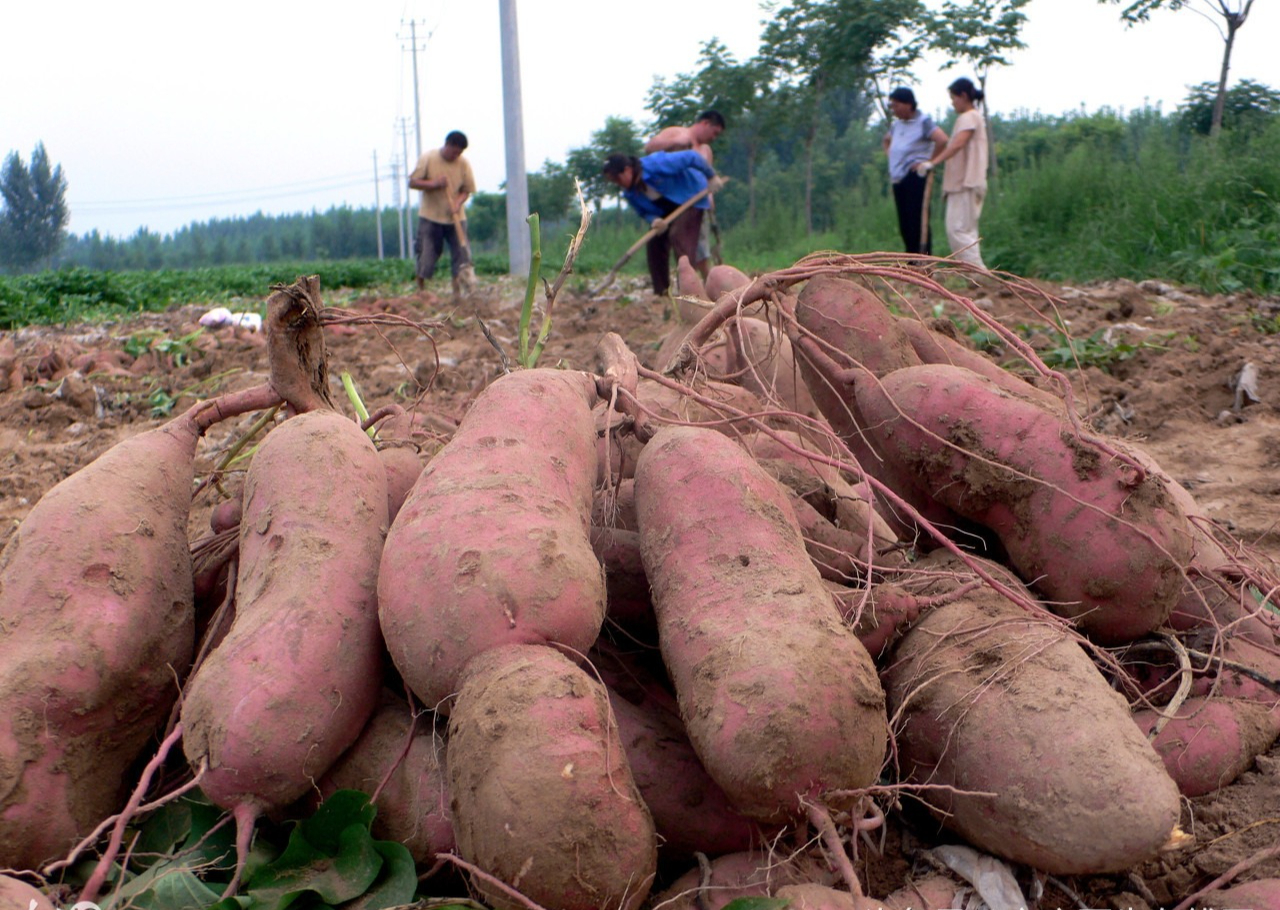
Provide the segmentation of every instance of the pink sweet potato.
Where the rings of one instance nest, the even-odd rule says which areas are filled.
[[[1265,752],[1280,735],[1280,715],[1273,716],[1265,706],[1245,699],[1195,697],[1186,700],[1152,742],[1182,794],[1189,797],[1202,796],[1229,784],[1252,765],[1257,756]],[[1136,712],[1134,718],[1144,735],[1149,735],[1161,716],[1153,708]]]
[[[736,267],[726,264],[720,264],[712,267],[709,271],[705,284],[706,296],[712,301],[718,301],[724,294],[743,288],[751,282],[750,277]]]
[[[985,585],[926,612],[898,643],[883,677],[895,723],[901,773],[908,782],[936,786],[920,795],[941,822],[982,850],[1056,875],[1119,871],[1156,857],[1179,821],[1179,794],[1156,753],[1130,718],[1127,704],[1110,687],[1081,647],[1060,628],[1028,614]],[[956,560],[954,577],[937,574],[931,587],[922,593],[943,594],[969,581]]]
[[[229,633],[191,678],[183,702],[184,750],[193,767],[205,766],[201,789],[216,805],[235,810],[243,839],[256,814],[288,804],[302,796],[356,738],[377,704],[383,662],[374,585],[387,521],[386,478],[372,442],[353,421],[325,408],[293,416],[269,433],[251,462],[246,478],[240,534],[235,620]]]
[[[1207,893],[1197,900],[1196,906],[1203,908],[1248,908],[1248,910],[1280,910],[1280,879],[1271,878],[1245,882],[1226,889]]]
[[[759,821],[780,822],[801,812],[801,801],[830,791],[862,788],[877,779],[887,739],[882,695],[869,654],[843,625],[807,553],[785,493],[741,447],[712,430],[673,427],[661,429],[645,447],[637,467],[636,496],[644,564],[651,585],[663,657],[679,697],[680,713],[700,760],[740,812]]]
[[[603,687],[567,658],[545,645],[511,644],[489,649],[469,662],[449,721],[449,784],[458,850],[463,858],[543,906],[569,910],[634,909],[646,899],[656,871],[656,846],[653,822],[633,781]],[[472,884],[497,908],[523,907],[477,877]]]
[[[1166,619],[1184,584],[1183,568],[1192,554],[1189,523],[1160,477],[1148,471],[1140,483],[1134,482],[1136,471],[1074,433],[1070,425],[1048,410],[1011,394],[971,371],[944,364],[900,369],[878,381],[856,382],[857,403],[878,449],[912,473],[918,485],[952,510],[994,531],[1007,551],[1010,564],[1061,614],[1076,619],[1091,636],[1104,643],[1125,643],[1154,629]]]
[[[674,699],[653,697],[651,688],[644,690],[630,687],[619,690],[609,688],[609,701],[617,721],[619,733],[637,787],[653,817],[662,856],[690,858],[697,852],[713,856],[750,849],[763,841],[761,828],[735,811],[719,786],[710,778],[694,752],[675,707]]]
[[[846,280],[821,277],[809,281],[794,307],[801,330],[792,336],[795,357],[810,395],[834,431],[846,445],[863,472],[886,487],[929,522],[939,527],[958,528],[966,523],[955,511],[938,501],[898,459],[881,451],[854,392],[853,378],[874,382],[874,378],[919,363],[890,313],[866,326],[859,324],[867,313],[875,314],[875,307],[859,309],[859,303],[870,293]],[[930,538],[921,535],[914,517],[889,505],[885,496],[876,498],[876,508],[903,541],[915,540],[923,549],[932,545]]]
[[[439,853],[451,852],[455,846],[447,786],[447,756],[444,738],[434,729],[431,715],[425,714],[415,722],[409,705],[404,699],[384,689],[381,703],[354,744],[344,753],[317,785],[324,798],[339,789],[357,789],[373,797],[377,813],[372,826],[373,836],[405,845],[417,863],[430,865]]]
[[[835,879],[823,863],[816,862],[805,853],[792,856],[771,855],[763,851],[743,851],[722,856],[711,860],[709,874],[696,867],[680,877],[655,899],[654,905],[665,910],[721,910],[735,899],[772,896],[778,889],[791,885],[811,883],[822,885],[834,885]]]
[[[742,317],[728,321],[724,328],[727,345],[726,374],[766,402],[775,402],[784,409],[811,419],[821,419],[821,413],[799,373],[790,341],[787,337],[764,320],[750,317]]]
[[[0,553],[0,866],[25,869],[65,856],[72,845],[118,808],[127,771],[166,718],[178,693],[176,676],[186,671],[192,659],[194,629],[193,570],[186,537],[194,485],[194,458],[199,437],[216,419],[279,402],[266,387],[216,402],[203,402],[167,424],[123,441],[51,489],[30,512]]]
[[[54,905],[49,898],[32,886],[22,881],[6,875],[0,875],[0,907],[15,910],[55,910]]]
[[[428,707],[449,710],[444,702],[457,688],[462,668],[476,655],[502,644],[558,642],[584,653],[597,638],[604,616],[604,579],[589,538],[593,483],[596,471],[596,441],[591,409],[596,397],[594,380],[586,373],[542,369],[518,371],[496,381],[477,398],[452,439],[427,465],[388,534],[378,581],[380,619],[393,661],[409,686]]]
[[[638,532],[593,526],[591,536],[593,549],[605,572],[607,607],[607,621],[642,641],[656,641],[656,625],[640,551]]]

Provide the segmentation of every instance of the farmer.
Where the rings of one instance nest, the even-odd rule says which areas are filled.
[[[618,186],[634,211],[660,232],[647,243],[647,261],[655,295],[666,295],[669,289],[671,253],[694,259],[704,212],[710,207],[705,195],[671,222],[666,219],[682,204],[709,188],[712,193],[724,184],[707,161],[697,150],[671,152],[657,152],[641,157],[619,154],[610,155],[601,170],[606,179]]]
[[[454,295],[459,291],[460,273],[471,264],[469,253],[458,232],[458,223],[465,225],[465,201],[476,189],[474,175],[469,161],[462,156],[469,143],[464,133],[455,130],[448,133],[443,147],[429,151],[420,158],[409,177],[408,188],[422,191],[415,245],[417,287],[421,292],[427,279],[432,278],[445,243],[449,246]]]
[[[907,253],[931,254],[931,240],[928,215],[924,208],[927,178],[914,172],[914,167],[941,153],[947,144],[948,136],[928,115],[919,111],[913,91],[906,87],[899,87],[890,92],[888,106],[894,118],[883,139],[883,146],[888,157],[889,171],[901,234]]]
[[[986,269],[980,254],[978,224],[987,188],[988,147],[984,119],[976,106],[984,100],[984,93],[975,87],[970,79],[962,77],[954,81],[948,89],[953,107],[957,114],[951,137],[944,149],[916,166],[915,172],[923,177],[938,164],[948,160],[942,186],[946,201],[946,228],[948,240],[954,257],[982,269]]]
[[[725,118],[717,110],[709,109],[699,114],[691,127],[675,126],[663,128],[644,145],[644,152],[693,150],[699,152],[709,164],[714,166],[714,157],[711,144],[726,128]],[[705,279],[710,269],[711,246],[710,237],[714,220],[715,199],[708,195],[709,209],[702,222],[696,254],[691,261]]]

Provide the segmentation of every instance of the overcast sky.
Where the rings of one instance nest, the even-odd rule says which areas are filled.
[[[416,27],[422,149],[438,146],[449,129],[464,130],[480,190],[496,190],[505,178],[498,0],[228,0],[206,5],[154,0],[7,4],[0,64],[0,155],[16,150],[26,162],[39,141],[67,178],[72,231],[127,237],[143,226],[161,234],[214,217],[373,206],[376,151],[381,204],[392,202],[391,159],[417,155],[409,23]],[[763,12],[756,0],[648,0],[638,5],[582,0],[521,0],[518,11],[527,170],[585,143],[610,114],[645,121],[644,99],[655,77],[692,71],[701,42],[718,36],[741,61],[757,52]],[[1028,46],[988,80],[989,104],[995,112],[1130,109],[1152,102],[1172,110],[1194,84],[1217,79],[1223,44],[1212,23],[1190,10],[1158,12],[1148,24],[1125,29],[1116,7],[1091,0],[1032,0],[1023,37]],[[1280,2],[1258,3],[1236,42],[1231,79],[1249,78],[1280,89]],[[948,106],[945,86],[964,69],[939,72],[936,62],[918,67],[916,89],[923,109],[940,116]]]

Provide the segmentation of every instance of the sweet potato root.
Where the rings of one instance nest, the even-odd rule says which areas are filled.
[[[707,429],[670,427],[660,430],[643,450],[637,470],[636,493],[643,559],[659,624],[661,650],[680,701],[680,712],[699,758],[739,811],[762,822],[783,821],[801,811],[800,800],[832,790],[856,789],[876,780],[883,760],[886,733],[882,698],[870,657],[842,623],[808,556],[784,492],[736,443]]]
[[[477,656],[467,667],[449,722],[449,784],[458,850],[464,858],[541,905],[565,910],[634,909],[646,898],[657,866],[654,825],[632,778],[603,686],[549,646],[517,644],[495,647]],[[473,884],[495,908],[522,907],[480,879]]]
[[[1194,697],[1186,700],[1154,739],[1153,745],[1182,794],[1189,797],[1202,796],[1229,784],[1252,765],[1257,756],[1265,752],[1280,735],[1280,715],[1275,716],[1263,705],[1245,699]],[[1135,713],[1134,718],[1144,735],[1149,734],[1160,718],[1155,709],[1146,709]]]
[[[996,532],[1012,565],[1060,614],[1078,619],[1082,628],[1101,643],[1125,643],[1154,629],[1167,618],[1183,587],[1183,569],[1191,556],[1191,535],[1187,520],[1160,477],[1147,471],[1141,482],[1134,482],[1135,471],[1075,434],[1069,424],[1042,407],[1012,395],[972,371],[942,364],[900,369],[878,381],[856,382],[857,403],[878,449],[913,473],[918,484],[950,509]]]
[[[381,679],[382,655],[374,589],[387,519],[386,479],[373,444],[355,422],[325,408],[291,417],[265,437],[246,475],[240,535],[236,617],[230,632],[191,679],[183,700],[184,750],[193,767],[206,766],[201,789],[214,803],[236,811],[241,833],[255,814],[289,804],[304,794],[356,738],[376,706]]]
[[[1158,756],[1129,717],[1128,705],[1112,690],[1080,646],[1061,629],[1014,606],[989,587],[979,587],[926,613],[898,643],[883,677],[897,731],[903,778],[938,787],[921,795],[942,822],[982,850],[1058,875],[1119,871],[1155,857],[1173,833],[1179,818],[1179,794]],[[943,594],[974,578],[960,570],[950,579],[940,573],[926,593]]]
[[[594,380],[586,373],[542,369],[518,371],[496,381],[478,397],[452,439],[427,465],[388,534],[378,581],[380,620],[393,661],[409,686],[428,707],[448,710],[445,700],[456,691],[461,670],[474,656],[501,644],[559,642],[584,654],[597,637],[604,617],[604,579],[589,538],[593,483],[596,471],[596,440],[591,410],[596,397]]]
[[[373,804],[378,810],[371,829],[374,836],[406,845],[416,862],[429,865],[439,853],[452,851],[455,846],[447,786],[447,753],[443,737],[434,730],[431,715],[423,715],[415,724],[411,708],[403,698],[384,690],[379,706],[354,744],[344,753],[317,785],[323,798],[340,789],[357,789],[376,797]]]
[[[275,393],[266,387],[212,402],[203,402],[161,427],[124,440],[50,490],[29,513],[0,553],[0,866],[28,869],[64,856],[73,844],[119,807],[125,773],[168,714],[178,693],[177,680],[192,660],[194,628],[193,572],[187,537],[197,443],[206,428],[223,417],[279,403]]]

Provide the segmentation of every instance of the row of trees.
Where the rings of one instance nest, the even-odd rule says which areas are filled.
[[[886,90],[898,81],[911,81],[911,68],[925,52],[942,53],[946,66],[964,65],[985,90],[991,69],[1007,64],[1006,53],[1024,46],[1020,36],[1028,0],[873,0],[792,0],[770,6],[757,56],[740,62],[715,38],[704,43],[693,71],[655,80],[645,103],[654,120],[643,131],[691,121],[698,111],[712,106],[727,116],[732,127],[717,145],[718,169],[736,178],[717,211],[724,226],[757,229],[781,205],[800,213],[796,227],[807,235],[831,228],[850,193],[874,172],[883,183],[879,146]],[[306,258],[375,256],[375,213],[338,207],[322,214],[213,220],[161,237],[144,229],[124,241],[91,234],[72,239],[60,250],[68,215],[64,199],[66,181],[39,145],[29,167],[13,152],[0,173],[0,267],[23,270],[64,262],[103,267],[150,267]],[[1201,3],[1223,20],[1225,51],[1219,84],[1201,86],[1189,97],[1183,116],[1187,128],[1217,134],[1238,107],[1238,119],[1276,111],[1275,92],[1251,82],[1226,89],[1231,48],[1254,0],[1098,0],[1123,5],[1122,18],[1136,24],[1163,7],[1174,9]],[[600,175],[600,164],[610,152],[638,152],[642,144],[640,125],[623,118],[609,118],[586,145],[571,150],[564,162],[549,162],[529,178],[530,207],[549,224],[572,215],[574,177],[580,181],[587,196],[599,207],[614,190]],[[470,208],[471,238],[480,244],[501,242],[505,229],[505,196],[501,193],[479,193]],[[396,237],[395,213],[383,213],[383,235]]]

